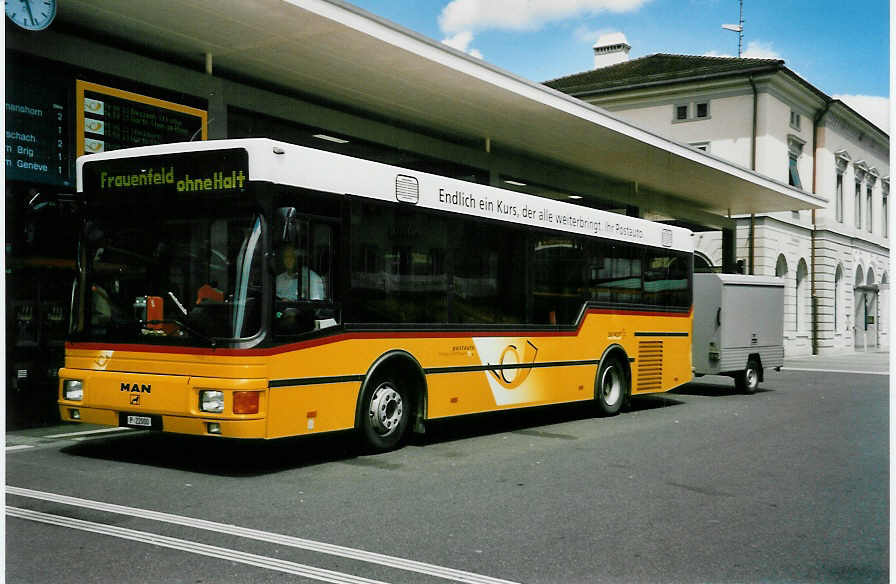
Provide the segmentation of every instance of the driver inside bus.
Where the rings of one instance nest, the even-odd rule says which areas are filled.
[[[278,299],[294,301],[298,299],[309,300],[323,300],[325,296],[322,278],[313,270],[303,263],[300,268],[297,268],[299,255],[293,244],[285,244],[281,249],[281,260],[285,270],[276,277],[276,292]]]

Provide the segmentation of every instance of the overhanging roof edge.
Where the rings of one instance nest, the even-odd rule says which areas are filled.
[[[423,58],[540,104],[605,128],[632,139],[694,163],[748,182],[759,188],[766,189],[794,201],[794,208],[818,208],[828,201],[817,195],[798,190],[751,170],[691,148],[614,116],[608,111],[536,82],[521,77],[387,20],[341,0],[286,0],[288,3],[339,23]]]

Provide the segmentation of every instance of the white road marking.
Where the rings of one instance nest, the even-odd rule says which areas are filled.
[[[824,369],[812,368],[782,367],[781,371],[793,371],[810,372],[833,373],[864,375],[872,375],[889,376],[889,372],[858,371],[852,370]]]
[[[44,438],[63,438],[77,436],[82,436],[115,432],[131,432],[135,429],[122,427],[111,427],[102,429],[82,431],[41,436]]]
[[[39,491],[7,485],[7,494],[42,500],[179,525],[230,535],[352,559],[434,576],[468,584],[517,584],[510,581],[440,566],[357,549],[222,523],[149,510],[78,498],[65,495]]]
[[[10,451],[22,450],[32,448],[34,447],[34,445],[30,445],[25,444],[21,445],[9,446],[5,447],[5,451],[9,452]]]
[[[387,584],[385,582],[274,558],[249,553],[161,535],[98,523],[8,506],[6,510],[7,515],[27,520],[100,534],[162,547],[179,550],[191,553],[240,563],[301,576],[324,582],[339,584]]]

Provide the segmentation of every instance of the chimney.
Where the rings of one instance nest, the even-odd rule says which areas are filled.
[[[629,60],[629,52],[631,48],[624,34],[620,32],[615,32],[601,35],[593,47],[594,55],[594,69],[597,69],[625,62]]]

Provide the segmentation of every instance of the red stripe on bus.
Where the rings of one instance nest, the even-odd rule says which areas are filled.
[[[585,321],[584,317],[576,329],[564,331],[439,331],[417,332],[413,331],[351,332],[262,349],[218,349],[191,347],[178,347],[132,344],[113,344],[89,342],[66,342],[66,348],[76,350],[114,351],[222,356],[267,356],[349,340],[366,339],[396,339],[482,337],[565,337],[578,335]],[[630,311],[622,309],[595,309],[587,309],[586,315],[591,314],[681,318],[690,316],[692,311],[679,313]]]

